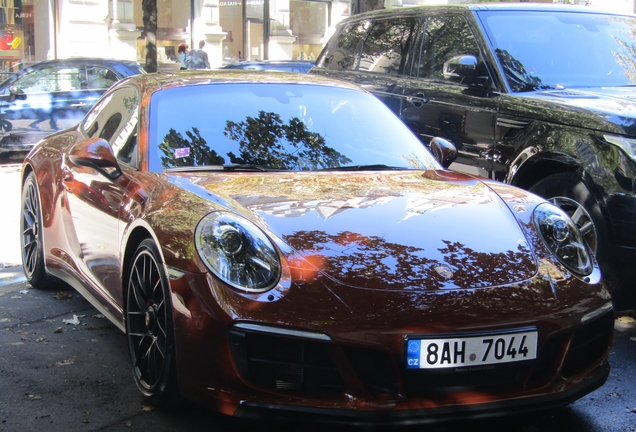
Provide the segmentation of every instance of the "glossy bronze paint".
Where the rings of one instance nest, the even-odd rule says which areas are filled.
[[[141,89],[140,170],[121,165],[121,174],[111,178],[91,166],[76,164],[93,158],[112,160],[98,141],[85,141],[80,128],[55,135],[36,147],[25,159],[24,176],[32,169],[37,175],[43,216],[47,270],[69,282],[122,329],[125,277],[131,254],[144,236],[156,240],[170,275],[179,386],[183,396],[227,414],[235,414],[242,403],[261,403],[292,407],[392,412],[493,403],[506,403],[512,399],[556,397],[559,406],[559,396],[570,391],[590,391],[607,377],[607,352],[592,366],[574,377],[563,378],[557,367],[541,385],[490,392],[462,391],[408,398],[403,392],[392,396],[368,394],[356,377],[341,351],[344,346],[375,348],[389,355],[398,388],[402,388],[405,336],[415,335],[482,332],[532,326],[538,329],[540,343],[579,327],[582,315],[609,305],[609,296],[596,265],[586,280],[574,275],[555,260],[538,237],[531,220],[534,207],[541,201],[535,196],[508,186],[446,171],[416,171],[348,173],[147,173],[147,128],[149,95],[163,87],[185,85],[178,77],[139,76],[128,81]],[[228,333],[238,322],[317,332],[331,337],[330,348],[346,383],[347,393],[338,397],[312,396],[258,388],[239,374],[230,350]],[[278,248],[284,270],[278,285],[266,293],[244,293],[221,282],[207,270],[194,248],[193,237],[197,223],[206,213],[221,210],[238,213],[261,227]],[[190,83],[206,83],[227,75],[187,73]],[[441,262],[452,267],[453,275],[445,280],[433,267]],[[285,81],[280,75],[250,77],[242,72],[241,79]],[[563,362],[567,343],[561,345],[554,362]],[[311,77],[312,82],[327,81]]]

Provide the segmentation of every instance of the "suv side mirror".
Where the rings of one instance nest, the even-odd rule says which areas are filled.
[[[448,168],[457,157],[457,150],[453,143],[443,138],[439,137],[435,137],[429,142],[428,147],[431,152],[435,158],[444,168]]]
[[[480,63],[477,57],[473,55],[461,55],[453,57],[444,63],[443,71],[443,75],[446,80],[466,85],[476,85],[487,88],[490,84],[490,80],[488,76],[481,76],[479,72],[484,70],[484,65]]]
[[[478,60],[474,55],[461,55],[453,57],[444,63],[443,70],[443,75],[446,80],[463,84],[472,84],[476,81]]]

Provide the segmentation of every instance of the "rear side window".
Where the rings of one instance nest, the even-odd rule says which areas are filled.
[[[358,62],[361,43],[369,26],[369,21],[362,21],[353,23],[345,24],[335,36],[331,38],[331,42],[327,47],[323,56],[319,59],[318,66],[328,69],[343,70],[351,70],[356,68]]]
[[[370,30],[362,48],[360,57],[359,70],[373,72],[388,74],[403,74],[409,52],[415,36],[416,18],[400,18],[398,19],[389,19],[376,21]]]
[[[425,30],[423,39],[420,59],[417,70],[413,70],[420,77],[441,81],[445,81],[443,72],[444,68],[444,63],[456,56],[467,55],[472,55],[479,58],[479,49],[474,34],[463,16],[438,16],[429,19]]]

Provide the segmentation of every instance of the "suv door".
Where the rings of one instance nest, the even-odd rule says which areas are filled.
[[[401,110],[405,76],[410,68],[410,60],[419,25],[419,18],[406,16],[402,17],[382,18],[372,21],[368,20],[353,22],[340,31],[345,37],[332,39],[338,44],[329,49],[329,54],[320,60],[322,67],[315,71],[337,78],[342,78],[354,82],[375,95],[399,116]]]
[[[492,178],[494,147],[494,134],[500,96],[490,92],[488,75],[477,39],[464,15],[452,15],[435,15],[428,17],[418,42],[418,54],[413,66],[410,79],[406,81],[401,116],[403,120],[426,145],[433,137],[442,137],[448,139],[458,148],[458,158],[449,168],[471,174]],[[466,80],[466,76],[454,74],[452,66],[464,65],[475,69],[475,76],[479,76],[480,82],[471,82]]]

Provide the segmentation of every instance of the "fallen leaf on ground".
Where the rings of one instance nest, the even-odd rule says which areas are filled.
[[[62,366],[74,364],[74,360],[72,359],[67,359],[60,362],[56,362],[57,367],[58,366]]]
[[[33,401],[34,400],[38,400],[42,399],[42,397],[38,395],[34,395],[30,394],[29,396],[28,394],[29,398]]]
[[[55,296],[54,297],[55,299],[62,300],[67,300],[72,298],[74,293],[66,291],[61,291]]]
[[[63,328],[61,327],[57,327],[59,328],[55,329],[54,333],[61,333],[63,332]]]

